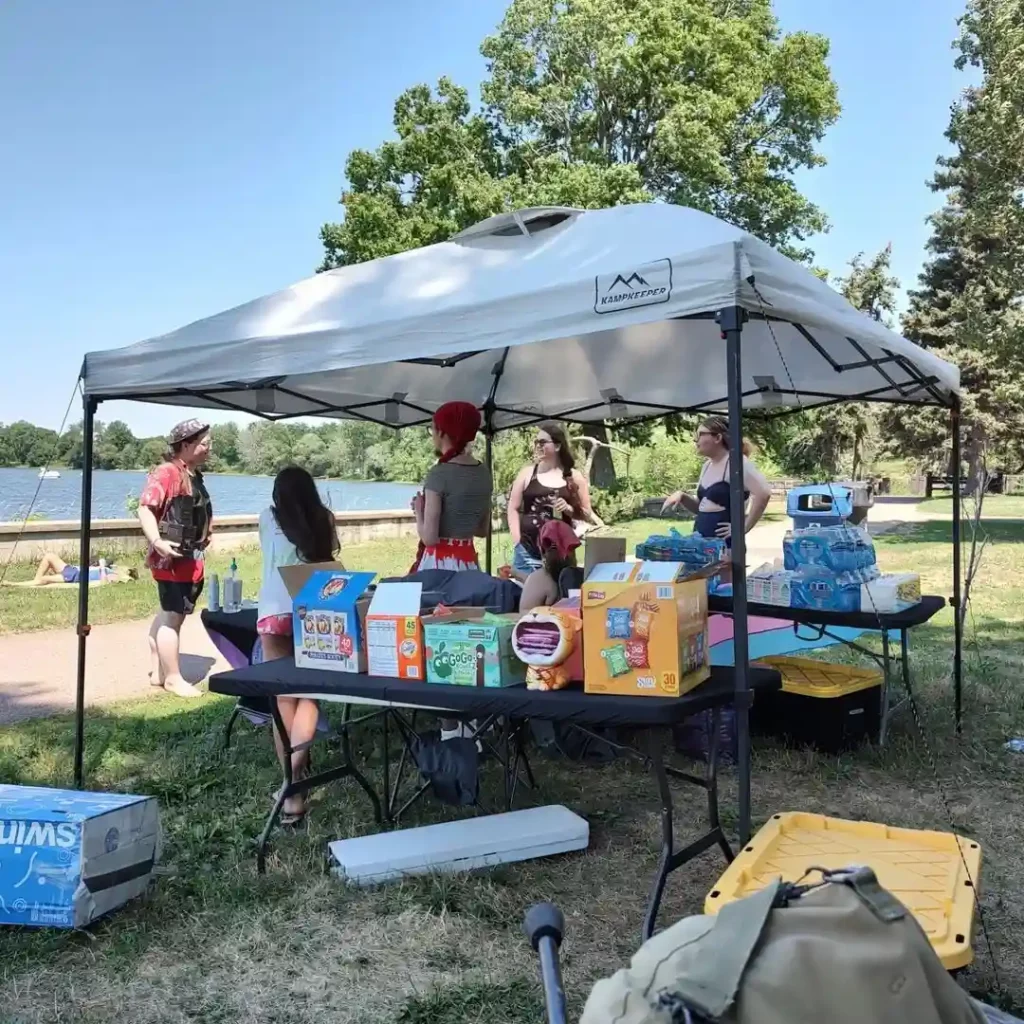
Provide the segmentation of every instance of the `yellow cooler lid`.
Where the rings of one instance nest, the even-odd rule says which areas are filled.
[[[757,663],[774,669],[781,673],[784,692],[819,698],[835,698],[883,684],[883,675],[880,670],[855,667],[802,658],[783,656],[771,656],[758,659]]]

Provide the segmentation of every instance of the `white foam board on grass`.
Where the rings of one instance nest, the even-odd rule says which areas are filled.
[[[412,875],[465,871],[585,849],[589,843],[589,823],[562,805],[540,807],[334,841],[328,844],[334,873],[347,882],[356,885],[376,884]]]

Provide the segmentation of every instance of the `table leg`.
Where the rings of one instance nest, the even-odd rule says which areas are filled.
[[[291,761],[292,755],[304,747],[292,748],[276,700],[270,700],[273,727],[281,739],[284,756],[284,781],[276,796],[274,804],[257,844],[257,870],[261,875],[266,871],[266,853],[270,835],[279,817],[284,803],[289,797],[302,794],[336,780],[349,777],[353,778],[369,797],[373,808],[375,820],[379,826],[382,822],[381,802],[378,795],[360,771],[356,768],[352,758],[349,731],[351,723],[351,706],[345,705],[341,735],[343,763],[323,771],[298,780],[293,779]]]
[[[386,820],[390,820],[391,803],[390,798],[390,742],[389,729],[390,711],[385,711],[382,724],[383,762],[382,767],[382,790],[385,802],[384,816]]]
[[[646,941],[653,934],[668,875],[688,862],[716,845],[722,850],[728,864],[734,856],[720,823],[717,788],[718,754],[721,708],[714,708],[712,715],[712,731],[709,741],[707,768],[703,779],[667,767],[664,758],[664,744],[661,730],[652,730],[649,736],[649,764],[655,778],[661,803],[662,847],[658,865],[642,928],[641,941]],[[706,789],[708,804],[708,832],[681,850],[675,851],[672,797],[668,779],[670,772],[674,776]]]
[[[230,748],[233,729],[235,723],[241,711],[239,703],[237,701],[232,711],[225,729],[224,746],[225,750]]]
[[[879,747],[884,746],[886,740],[889,714],[889,686],[891,662],[889,635],[887,628],[881,631],[882,643],[883,678],[882,682],[880,701],[881,701],[880,710]],[[901,633],[905,637],[905,630]]]
[[[346,703],[343,718],[342,743],[342,751],[345,764],[332,771],[340,773],[334,777],[351,776],[370,799],[376,824],[381,825],[383,821],[381,802],[378,795],[364,775],[356,767],[351,751],[350,731],[351,719],[351,705]],[[332,772],[328,772],[311,778],[323,778]]]
[[[912,693],[911,689],[909,659],[909,630],[901,629],[901,647],[902,677],[907,697]]]
[[[276,796],[274,805],[258,841],[257,850],[257,872],[264,875],[266,867],[266,850],[271,832],[275,825],[285,801],[292,793],[292,767],[291,762],[292,750],[289,737],[280,714],[277,700],[272,698],[270,702],[272,726],[280,740],[283,753],[283,782]]]

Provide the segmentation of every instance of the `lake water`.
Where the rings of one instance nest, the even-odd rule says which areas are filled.
[[[80,518],[81,471],[61,469],[59,479],[38,480],[38,470],[0,468],[0,521],[22,518],[30,511],[49,520],[75,520]],[[317,482],[327,504],[336,511],[389,510],[407,508],[418,488],[414,485],[378,482],[324,480]],[[270,503],[274,478],[218,474],[207,474],[205,478],[216,514],[256,514]],[[146,474],[138,472],[96,470],[93,475],[92,519],[129,518],[125,502],[129,495],[139,496]]]

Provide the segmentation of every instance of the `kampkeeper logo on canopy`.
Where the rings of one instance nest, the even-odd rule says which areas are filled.
[[[670,300],[672,284],[672,268],[670,259],[662,259],[611,274],[598,275],[595,279],[595,312],[601,314],[666,302]]]

